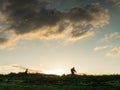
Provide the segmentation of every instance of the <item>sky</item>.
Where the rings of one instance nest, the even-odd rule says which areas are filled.
[[[120,64],[119,66],[120,60],[120,0],[0,0],[0,74],[6,74],[12,72],[18,73],[19,72],[24,72],[27,67],[30,73],[36,72],[41,73],[62,75],[63,74],[69,74],[72,67],[75,67],[77,74],[120,74]]]

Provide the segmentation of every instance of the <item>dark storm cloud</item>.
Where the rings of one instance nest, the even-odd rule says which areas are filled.
[[[14,31],[14,34],[17,36],[15,37],[20,36],[21,38],[26,36],[32,38],[50,38],[48,39],[55,38],[59,38],[68,36],[68,38],[78,37],[75,39],[77,39],[86,34],[86,38],[87,36],[89,31],[89,27],[88,30],[83,30],[82,32],[81,27],[78,29],[81,30],[82,34],[78,33],[79,34],[73,34],[72,32],[75,26],[79,26],[86,27],[87,25],[91,25],[94,28],[101,26],[103,26],[106,24],[108,24],[109,20],[108,10],[102,7],[99,3],[89,4],[84,7],[73,7],[69,10],[65,11],[62,11],[55,9],[50,8],[51,2],[50,4],[50,0],[5,0],[4,2],[0,4],[1,8],[0,9],[1,16],[3,16],[3,18],[1,19],[5,20],[3,21],[9,23],[10,25],[9,29],[4,30],[7,32]]]
[[[12,26],[11,28],[13,28],[17,34],[22,34],[30,32],[37,28],[39,28],[45,25],[52,26],[56,24],[56,23],[60,21],[61,17],[61,13],[59,11],[51,10],[47,9],[48,2],[44,1],[34,0],[7,0],[3,5],[2,13],[6,16],[6,20],[7,18],[8,22],[10,22]]]

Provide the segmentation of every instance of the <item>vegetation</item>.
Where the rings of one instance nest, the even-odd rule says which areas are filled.
[[[120,90],[120,75],[66,75],[60,76],[54,75],[38,74],[34,74],[18,73],[20,74],[10,73],[12,74],[4,75],[0,75],[0,90]]]

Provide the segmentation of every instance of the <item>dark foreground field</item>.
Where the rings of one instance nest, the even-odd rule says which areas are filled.
[[[95,76],[91,75],[65,75],[61,76],[53,75],[37,74],[26,74],[22,73],[16,74],[12,73],[8,75],[0,75],[0,90],[120,90],[120,75],[99,75]]]
[[[34,85],[30,86],[32,85],[25,86],[21,85],[2,85],[4,86],[0,86],[0,90],[120,90],[120,88],[118,87],[103,86],[95,86],[97,87],[93,86],[95,87],[91,86],[51,86],[53,85],[49,86],[48,86]]]

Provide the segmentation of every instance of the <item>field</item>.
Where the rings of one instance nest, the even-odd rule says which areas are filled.
[[[66,75],[60,76],[54,75],[38,74],[26,74],[22,73],[16,74],[12,73],[8,75],[0,75],[0,90],[120,90],[120,75]]]
[[[118,87],[103,86],[98,86],[94,87],[90,86],[43,86],[35,85],[37,86],[33,85],[34,86],[28,85],[30,86],[15,85],[16,86],[12,85],[13,86],[7,85],[8,86],[4,85],[6,86],[0,86],[0,90],[120,90],[120,88]]]

